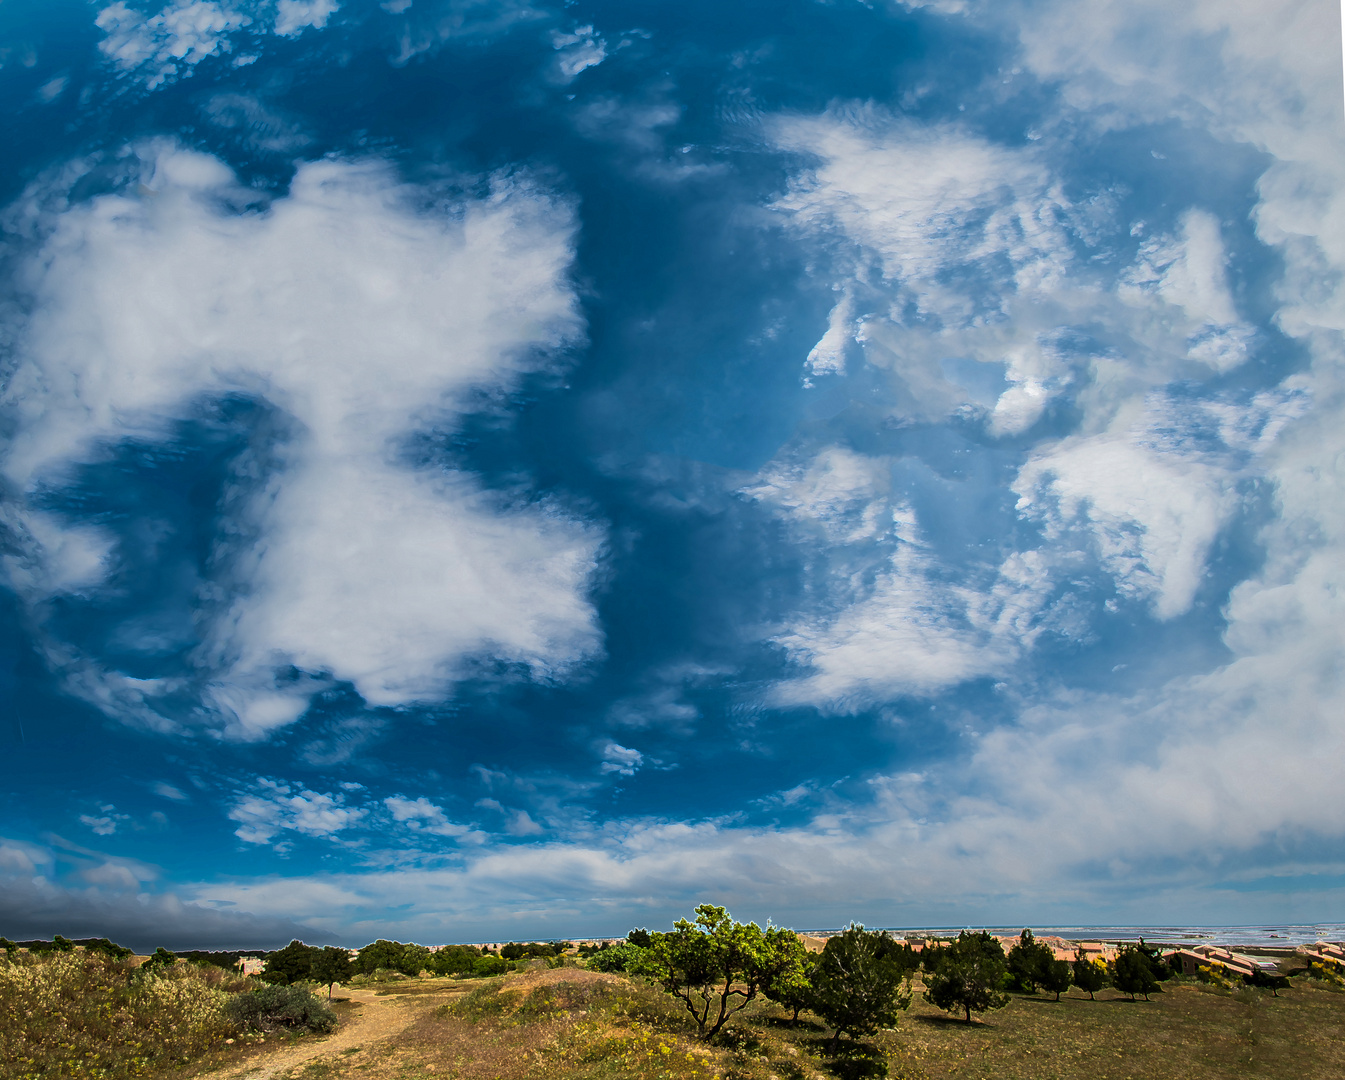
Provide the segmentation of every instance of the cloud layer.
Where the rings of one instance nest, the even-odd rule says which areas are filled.
[[[585,593],[599,538],[594,530],[548,504],[511,506],[454,470],[416,462],[409,441],[418,431],[449,430],[472,392],[505,390],[524,372],[546,365],[582,332],[567,281],[572,225],[568,209],[518,180],[499,179],[489,196],[436,203],[377,162],[322,161],[300,167],[286,196],[261,207],[216,159],[166,146],[146,152],[139,192],[101,196],[53,214],[26,270],[33,308],[5,400],[18,428],[4,459],[5,476],[31,503],[10,508],[23,539],[22,555],[6,559],[14,586],[35,607],[76,589],[93,598],[113,588],[127,538],[32,507],[32,492],[67,481],[77,466],[104,458],[121,440],[167,441],[174,421],[229,395],[263,402],[278,417],[249,474],[235,476],[193,596],[199,642],[189,653],[190,671],[157,679],[134,678],[54,639],[48,655],[68,672],[70,687],[115,714],[169,728],[201,718],[238,738],[255,738],[297,717],[320,686],[348,680],[370,704],[391,705],[440,697],[475,658],[514,662],[545,678],[591,656],[600,644]]]

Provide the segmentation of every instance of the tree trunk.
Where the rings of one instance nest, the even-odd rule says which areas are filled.
[[[965,1007],[966,1021],[969,1025],[971,1022],[971,1009],[969,1005]]]

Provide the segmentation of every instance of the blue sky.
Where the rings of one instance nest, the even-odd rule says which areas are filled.
[[[7,1],[0,9],[3,382],[0,392],[0,674],[7,781],[0,807],[0,933],[108,934],[138,946],[464,940],[621,933],[717,900],[741,916],[799,926],[1316,921],[1339,917],[1345,871],[1342,642],[1345,553],[1345,191],[1339,10],[1329,2],[751,2],[656,5],[518,0]]]

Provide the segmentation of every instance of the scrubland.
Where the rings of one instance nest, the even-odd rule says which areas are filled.
[[[136,980],[116,962],[75,952],[0,969],[0,1079],[60,1077],[266,1078],[276,1080],[822,1080],[889,1076],[898,1080],[1066,1080],[1277,1078],[1336,1080],[1345,1074],[1345,994],[1338,984],[1299,976],[1276,996],[1267,991],[1172,980],[1147,1003],[1104,989],[1094,1001],[1075,989],[1056,1002],[1048,995],[1014,995],[1010,1004],[969,1025],[916,999],[895,1028],[844,1045],[847,1051],[835,1059],[825,1054],[829,1033],[806,1011],[794,1027],[781,1007],[758,998],[708,1043],[679,1002],[642,979],[566,966],[483,980],[409,979],[370,986],[336,1007],[342,1022],[331,1037],[277,1029],[264,1036],[245,1036],[226,1005],[245,985],[227,973],[185,965]]]
[[[1015,994],[1009,1006],[969,1025],[916,999],[895,1029],[846,1046],[847,1052],[834,1060],[824,1054],[830,1033],[805,1013],[795,1028],[782,1008],[763,1000],[754,1001],[713,1041],[698,1040],[695,1025],[675,1000],[642,980],[569,968],[548,971],[516,974],[474,985],[439,979],[391,985],[378,1002],[411,1005],[420,1011],[396,1036],[380,1041],[359,1041],[326,1055],[315,1042],[306,1059],[275,1074],[295,1080],[793,1080],[822,1080],[889,1076],[897,1080],[1170,1080],[1224,1080],[1229,1077],[1336,1080],[1345,1075],[1345,994],[1303,978],[1275,997],[1271,993],[1173,981],[1149,1003],[1105,989],[1093,1000],[1074,990],[1059,1000]]]

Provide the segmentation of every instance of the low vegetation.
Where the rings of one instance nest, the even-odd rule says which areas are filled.
[[[226,970],[212,955],[189,963],[162,949],[143,962],[101,938],[78,946],[61,938],[29,952],[0,943],[0,1080],[51,1078],[206,1077],[211,1067],[241,1055],[264,1056],[297,1033],[325,1035],[337,1028],[337,1014],[313,992],[339,981],[374,989],[336,1008],[356,1025],[270,1061],[276,1080],[530,1080],[948,1080],[993,1076],[1000,1080],[1142,1080],[1180,1073],[1191,1080],[1237,1077],[1332,1080],[1345,1074],[1345,980],[1340,965],[1300,957],[1242,979],[1214,963],[1185,978],[1144,941],[1122,947],[1109,964],[1082,952],[1067,962],[1026,930],[1007,953],[990,934],[967,932],[917,950],[903,940],[853,924],[813,952],[791,930],[737,923],[722,906],[703,905],[667,932],[632,931],[624,943],[578,950],[563,941],[435,950],[381,939],[359,951],[292,944],[269,955],[261,981]]]
[[[166,950],[142,966],[108,949],[73,949],[26,953],[9,948],[0,960],[0,1080],[33,1080],[51,1078],[87,1078],[104,1080],[155,1075],[185,1064],[249,1030],[272,1030],[281,1026],[317,1031],[330,1030],[334,1017],[307,989],[265,987],[214,966],[177,962]],[[270,1000],[266,995],[280,988],[288,993],[284,1002]]]

